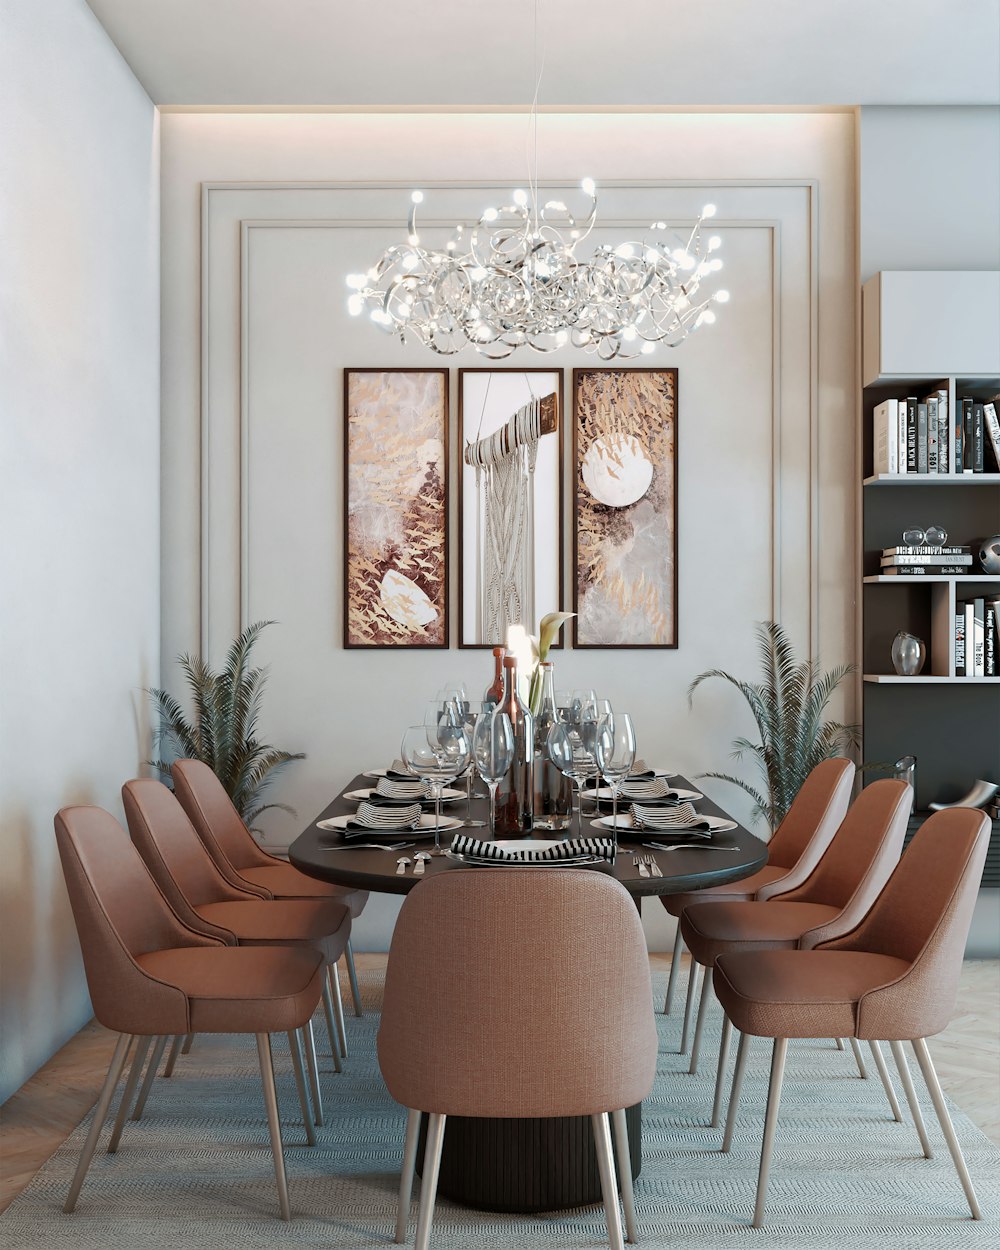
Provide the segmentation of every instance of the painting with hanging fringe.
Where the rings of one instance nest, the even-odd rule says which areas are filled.
[[[677,569],[677,369],[609,368],[574,370],[574,610],[574,643],[575,647],[676,648],[678,644]]]
[[[448,371],[441,369],[344,369],[344,535],[344,645],[349,648],[443,648],[448,645],[447,500],[448,410]]]

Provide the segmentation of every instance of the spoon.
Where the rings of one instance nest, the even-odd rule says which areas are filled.
[[[397,868],[396,875],[405,875],[407,866],[412,862],[407,856],[402,856],[397,859]]]
[[[415,863],[413,870],[413,875],[424,875],[427,861],[431,860],[431,855],[425,851],[417,851],[414,856]]]

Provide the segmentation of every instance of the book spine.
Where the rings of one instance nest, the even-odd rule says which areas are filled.
[[[897,545],[897,546],[882,549],[882,556],[887,557],[896,555],[945,556],[971,555],[971,545],[958,545],[935,547],[929,548],[925,546],[905,545]]]
[[[927,417],[927,473],[937,475],[938,471],[938,406],[936,396],[929,396],[926,401]]]
[[[907,403],[905,399],[896,400],[897,421],[898,472],[904,475],[908,472],[907,461]]]
[[[972,452],[972,464],[973,472],[979,474],[984,473],[984,437],[983,406],[982,402],[974,401],[972,405],[972,416],[971,420],[973,445]]]
[[[924,474],[928,473],[928,420],[927,405],[919,402],[916,406],[917,473]]]
[[[901,555],[881,558],[880,562],[883,566],[893,564],[902,565],[915,564],[932,566],[937,565],[956,565],[971,567],[973,560],[971,555],[956,556],[932,555],[926,554],[913,556]]]
[[[962,400],[963,422],[963,472],[969,474],[974,473],[973,462],[972,411],[972,400],[966,397]]]
[[[964,470],[964,429],[963,406],[962,400],[957,399],[952,419],[954,448],[954,473],[961,474]]]
[[[996,610],[992,601],[986,601],[985,605],[984,626],[984,675],[990,677],[997,676]]]
[[[965,671],[965,614],[963,605],[959,604],[955,613],[954,624],[955,652],[955,674],[961,676]]]
[[[952,575],[958,576],[968,572],[968,566],[962,565],[910,565],[906,566],[893,565],[880,568],[880,575],[893,576]]]
[[[875,475],[896,473],[895,462],[894,431],[892,427],[896,423],[895,401],[884,401],[875,408],[873,415],[873,471]],[[890,404],[893,409],[890,422]]]
[[[950,444],[948,415],[947,392],[939,392],[938,399],[938,441],[939,473],[946,474],[953,471],[952,462],[952,452]]]
[[[993,470],[1000,473],[1000,419],[997,414],[995,402],[988,402],[983,405],[984,423],[988,437],[988,442],[992,452],[994,463]]]
[[[915,397],[907,397],[905,402],[907,411],[906,424],[906,441],[907,473],[917,473],[917,403]]]
[[[974,676],[973,649],[974,627],[974,603],[967,600],[964,604],[965,628],[965,660],[963,676]]]

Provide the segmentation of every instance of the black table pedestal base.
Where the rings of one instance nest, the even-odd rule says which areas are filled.
[[[526,1213],[565,1209],[603,1202],[590,1117],[573,1117],[546,1119],[476,1119],[450,1116],[446,1122],[438,1194],[461,1204],[483,1210]],[[626,1110],[633,1179],[639,1175],[641,1164],[641,1103]],[[416,1171],[421,1171],[427,1122],[422,1116]]]

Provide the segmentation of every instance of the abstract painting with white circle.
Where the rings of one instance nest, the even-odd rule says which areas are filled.
[[[587,369],[574,371],[574,424],[576,536],[574,560],[576,647],[673,647],[677,646],[676,559],[676,412],[677,369],[634,369]]]

